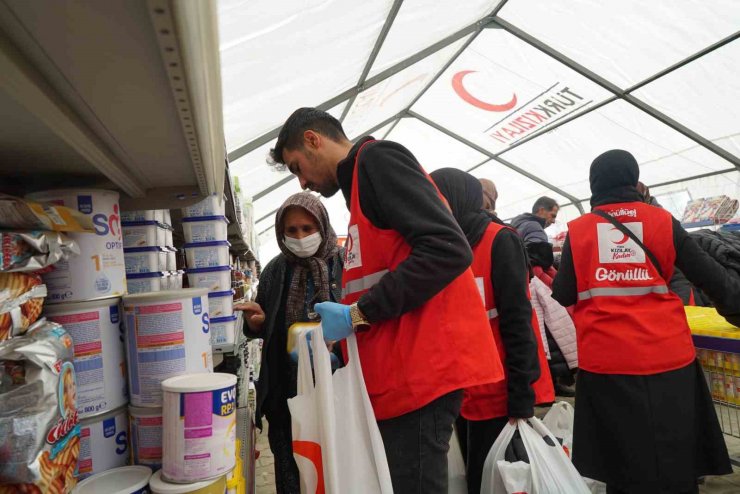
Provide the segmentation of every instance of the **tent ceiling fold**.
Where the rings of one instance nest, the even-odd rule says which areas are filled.
[[[618,100],[541,136],[525,145],[505,152],[502,156],[546,181],[553,183],[575,197],[585,198],[590,196],[588,177],[590,164],[594,158],[606,150],[616,148],[630,150],[640,165],[641,179],[646,184],[665,182],[670,179],[693,176],[699,173],[728,169],[732,167],[731,163],[705,149],[661,122],[624,101]]]
[[[499,13],[499,17],[509,25],[513,25],[572,60],[620,88],[625,89],[679,62],[708,46],[736,32],[740,23],[740,12],[736,0],[657,0],[646,2],[642,0],[622,0],[618,2],[586,0],[511,0]]]
[[[496,181],[501,194],[497,207],[502,218],[528,211],[535,198],[546,194],[562,202],[564,220],[588,208],[588,167],[595,156],[610,148],[630,150],[641,165],[641,179],[677,208],[695,194],[740,194],[740,77],[740,12],[736,0],[669,0],[608,2],[604,0],[472,0],[460,3],[449,0],[385,0],[363,4],[346,0],[331,0],[307,5],[288,0],[219,0],[224,115],[231,172],[240,178],[241,189],[253,197],[257,232],[270,238],[276,207],[300,186],[289,173],[267,165],[265,159],[286,117],[299,106],[316,106],[341,119],[350,140],[370,134],[402,143],[430,170],[450,165]],[[336,196],[326,201],[335,227],[344,228],[344,202]]]
[[[417,52],[467,27],[474,26],[488,15],[494,13],[505,3],[500,0],[470,0],[463,2],[456,0],[405,0],[381,49],[368,75],[374,76],[400,62]]]
[[[299,5],[288,0],[253,0],[246,2],[239,0],[221,0],[219,4],[225,131],[227,148],[234,149],[275,128],[296,108],[303,106],[315,106],[354,86],[363,69],[383,26],[392,2],[388,0],[358,3],[351,0],[338,0]]]
[[[366,90],[359,93],[343,122],[344,131],[351,140],[361,136],[362,132],[398,113],[406,110],[412,102],[452,58],[466,42],[468,38],[463,38],[433,53],[416,63]]]

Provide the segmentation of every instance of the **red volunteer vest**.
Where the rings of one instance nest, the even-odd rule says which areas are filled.
[[[390,419],[413,411],[450,392],[503,379],[503,371],[499,359],[481,359],[481,355],[495,355],[495,346],[472,272],[468,269],[425,304],[396,318],[372,324],[369,330],[357,333],[358,346],[364,378],[377,420]],[[350,214],[343,275],[343,304],[354,303],[386,274],[392,271],[410,255],[411,247],[397,231],[377,228],[365,217],[360,208],[358,184],[359,157],[366,144],[359,149],[355,162],[351,194]]]
[[[496,235],[506,227],[492,222],[488,227],[483,237],[473,249],[474,258],[472,269],[489,318],[490,327],[493,335],[501,362],[505,362],[506,354],[505,347],[499,329],[499,320],[494,297],[491,275],[491,251]],[[501,381],[465,389],[464,399],[460,414],[467,420],[486,420],[508,415],[508,399],[507,382],[506,378]],[[531,385],[535,394],[535,404],[550,403],[554,401],[555,397],[553,385],[535,311],[532,309],[532,326],[537,344],[538,359],[541,372],[539,379]]]
[[[569,234],[577,283],[578,300],[573,314],[577,332],[579,367],[591,372],[609,374],[631,374],[644,375],[665,372],[686,366],[695,359],[695,351],[682,303],[679,297],[670,291],[667,284],[673,273],[676,254],[673,243],[672,217],[667,211],[641,203],[631,202],[598,207],[631,230],[656,257],[661,267],[665,279],[661,278],[651,261],[640,247],[606,220],[592,214],[584,215],[569,224]]]

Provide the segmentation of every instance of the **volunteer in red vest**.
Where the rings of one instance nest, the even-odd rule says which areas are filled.
[[[474,258],[472,269],[487,311],[492,331],[498,350],[496,354],[480,354],[479,359],[500,358],[504,365],[506,379],[500,382],[473,387],[465,390],[461,414],[467,421],[468,432],[466,465],[468,493],[478,494],[480,490],[483,465],[492,445],[508,421],[534,416],[534,404],[552,403],[555,397],[553,386],[541,337],[529,296],[529,272],[524,246],[517,233],[481,209],[483,190],[480,182],[470,174],[454,168],[442,168],[431,173],[432,178],[449,205],[455,218],[462,229],[473,251]]]
[[[676,265],[690,281],[709,294],[719,312],[729,318],[740,314],[740,283],[698,246],[667,211],[644,203],[636,188],[640,168],[631,153],[614,149],[597,157],[590,167],[591,212],[569,223],[569,233],[563,248],[561,267],[554,282],[553,297],[565,306],[575,305],[574,318],[577,334],[579,365],[576,399],[573,460],[581,475],[607,483],[607,492],[632,493],[696,493],[698,476],[718,475],[732,472],[723,438],[703,373],[698,362],[681,300],[666,286]]]
[[[321,317],[325,339],[341,340],[356,331],[363,374],[385,447],[395,493],[447,493],[447,455],[454,420],[458,416],[465,388],[502,380],[503,372],[499,359],[480,359],[480,354],[495,354],[495,344],[471,270],[472,252],[464,236],[430,179],[412,154],[400,144],[364,137],[354,144],[348,140],[338,120],[327,113],[313,108],[301,108],[291,115],[281,130],[271,156],[275,162],[285,164],[299,179],[301,186],[329,197],[341,189],[350,213],[343,276],[343,303],[320,303],[314,307]]]

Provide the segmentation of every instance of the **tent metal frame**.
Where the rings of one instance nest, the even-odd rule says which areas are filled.
[[[359,94],[407,68],[443,48],[468,36],[466,41],[403,110],[369,129],[360,135],[371,134],[391,123],[381,138],[389,137],[402,118],[413,117],[465,145],[485,155],[487,159],[466,171],[470,172],[493,160],[572,201],[562,206],[573,205],[583,214],[581,203],[589,199],[580,200],[558,187],[526,171],[502,157],[507,152],[572,121],[618,100],[623,100],[688,138],[703,148],[731,163],[734,167],[652,185],[649,187],[659,187],[727,173],[740,170],[740,159],[720,146],[631,94],[639,89],[740,38],[740,30],[706,47],[678,62],[627,88],[623,89],[516,26],[498,16],[499,12],[506,4],[508,0],[502,0],[490,14],[432,44],[373,76],[368,76],[403,4],[403,0],[394,0],[381,30],[356,85],[315,107],[326,111],[339,104],[346,102],[339,121],[344,121]],[[496,153],[489,151],[416,112],[412,108],[470,45],[484,29],[502,29],[610,92],[612,96],[512,144],[504,150]],[[277,127],[228,153],[228,158],[231,163],[276,138],[281,130]],[[256,201],[291,181],[294,177],[290,175],[267,187],[252,197]],[[276,209],[258,219],[257,223],[276,213]]]

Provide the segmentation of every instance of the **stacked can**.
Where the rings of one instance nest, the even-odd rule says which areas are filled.
[[[182,288],[183,272],[177,271],[176,260],[176,250],[173,246],[173,231],[169,210],[140,210],[121,213],[126,272],[128,283],[128,293],[132,294],[136,293],[153,292],[165,290],[176,290]]]
[[[185,244],[188,282],[190,287],[207,288],[210,311],[211,342],[214,352],[226,352],[234,349],[236,317],[233,312],[233,295],[228,236],[228,221],[225,216],[225,206],[223,198],[215,194],[196,204],[182,209],[182,221]]]
[[[160,469],[163,461],[163,417],[162,412],[163,396],[161,383],[167,379],[187,374],[205,374],[213,372],[213,362],[210,338],[207,289],[181,289],[130,295],[123,297],[123,318],[126,331],[126,351],[128,359],[128,376],[131,399],[129,414],[131,433],[131,459],[134,464],[147,466],[154,470]]]
[[[121,225],[117,192],[101,190],[80,190],[64,189],[31,194],[29,198],[41,202],[49,202],[75,209],[89,217],[96,232],[69,234],[80,246],[80,255],[68,261],[57,263],[52,271],[43,276],[49,293],[43,313],[49,319],[62,325],[72,338],[74,349],[74,362],[80,431],[80,451],[78,461],[78,478],[82,479],[94,474],[125,465],[128,457],[128,423],[126,419],[126,407],[128,396],[121,318],[120,297],[126,293],[126,283]]]

